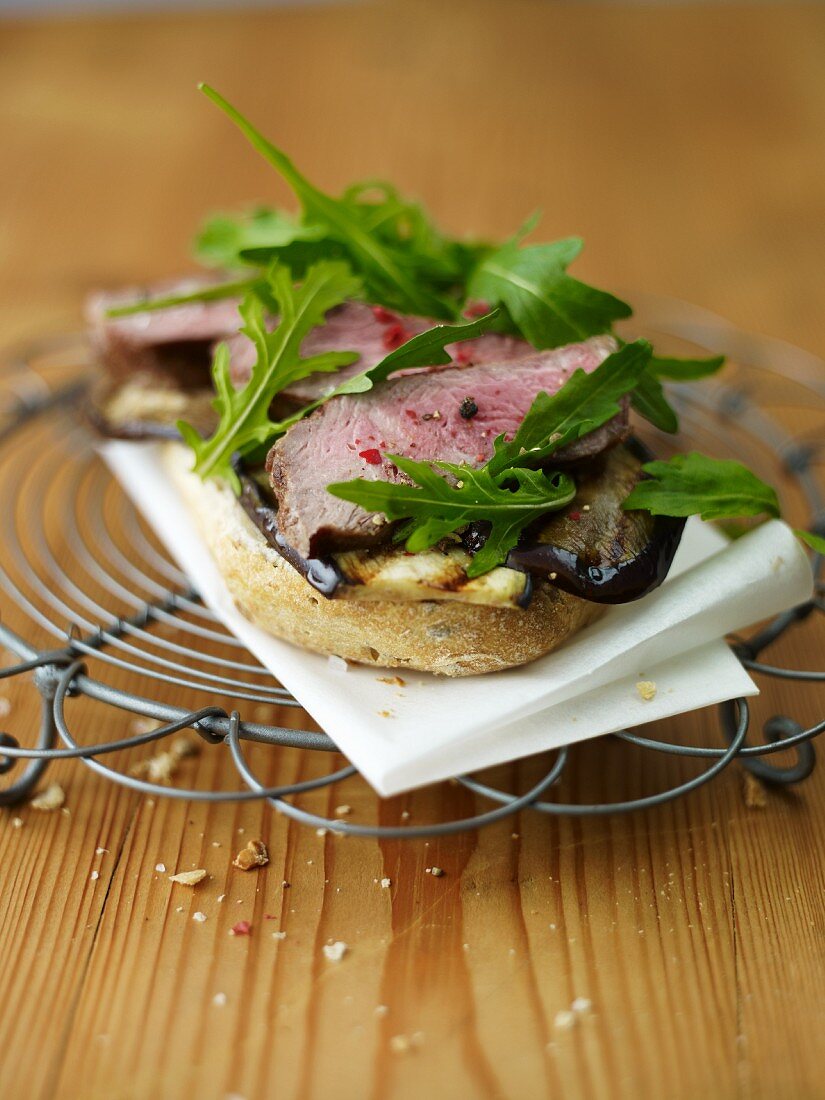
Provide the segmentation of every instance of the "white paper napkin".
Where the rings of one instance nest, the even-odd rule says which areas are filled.
[[[729,545],[717,530],[697,520],[689,521],[667,583],[642,600],[614,608],[558,651],[523,667],[483,676],[449,679],[403,670],[404,687],[382,682],[383,670],[358,666],[342,670],[335,663],[270,636],[238,613],[210,554],[158,460],[156,445],[113,442],[101,447],[103,457],[213,612],[303,705],[380,794],[389,795],[452,775],[757,692],[756,686],[720,638],[810,598],[814,581],[807,556],[786,524],[774,520]],[[634,687],[640,679],[656,682],[655,698],[645,702]]]

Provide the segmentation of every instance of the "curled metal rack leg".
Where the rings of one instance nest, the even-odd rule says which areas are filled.
[[[708,784],[735,760],[766,783],[789,786],[807,779],[817,763],[813,741],[825,730],[825,720],[805,728],[790,716],[774,715],[763,723],[761,743],[748,744],[749,706],[741,699],[720,706],[720,745],[690,746],[625,730],[613,735],[614,742],[705,765],[696,775],[655,793],[622,801],[581,804],[562,800],[557,789],[575,751],[566,747],[550,756],[544,776],[522,795],[505,791],[471,776],[457,776],[462,787],[491,806],[465,818],[417,825],[376,826],[309,813],[291,799],[356,775],[351,764],[309,780],[269,787],[258,779],[244,749],[248,742],[331,753],[338,750],[327,734],[270,724],[271,708],[300,706],[204,607],[177,566],[170,561],[98,457],[78,411],[90,377],[83,347],[76,337],[58,337],[20,351],[0,364],[0,547],[0,650],[12,655],[12,663],[0,668],[0,680],[30,676],[40,697],[41,718],[35,744],[24,747],[10,730],[0,731],[0,775],[11,779],[0,791],[0,806],[11,806],[31,794],[51,760],[76,759],[101,776],[141,793],[198,801],[268,800],[279,813],[310,826],[353,836],[414,837],[447,835],[483,826],[522,811],[571,816],[602,815],[649,809]],[[766,476],[794,487],[806,501],[812,528],[825,535],[825,501],[822,490],[823,434],[796,439],[744,386],[716,384],[675,390],[687,437],[722,436],[730,455],[749,462],[759,448]],[[797,350],[749,336],[679,303],[656,302],[652,328],[727,352],[770,378],[776,356],[784,357],[779,406],[793,401],[825,407],[825,368]],[[165,741],[188,728],[232,762],[229,779],[240,781],[240,788],[217,791],[166,786],[114,768],[104,760],[113,753]],[[780,615],[752,637],[731,639],[733,652],[754,676],[812,686],[825,682],[825,671],[772,665],[764,655],[790,631],[807,631],[825,612],[823,561],[816,558],[817,587],[811,602]],[[68,700],[80,694],[98,703],[112,731],[91,744],[86,731],[70,728]],[[153,720],[153,727],[122,735],[123,712]],[[127,692],[106,681],[107,671],[129,672],[136,692]],[[792,764],[776,765],[773,756],[792,750]],[[172,685],[176,704],[161,699]]]

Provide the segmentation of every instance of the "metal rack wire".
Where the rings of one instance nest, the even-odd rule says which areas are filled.
[[[444,835],[488,824],[525,809],[552,815],[609,814],[649,808],[695,790],[737,759],[766,783],[791,785],[808,777],[816,764],[813,739],[825,730],[825,720],[805,728],[790,717],[773,717],[764,724],[764,743],[748,745],[749,707],[743,699],[720,707],[723,747],[690,746],[625,731],[611,736],[648,751],[697,759],[706,767],[691,779],[643,798],[590,805],[562,802],[547,795],[565,770],[572,750],[564,748],[551,756],[544,777],[523,795],[500,790],[467,775],[456,779],[492,807],[468,818],[425,825],[375,826],[321,817],[300,808],[289,798],[355,775],[352,765],[303,782],[267,788],[256,776],[246,757],[245,742],[323,751],[337,748],[325,734],[240,717],[263,706],[300,706],[199,601],[186,577],[165,554],[95,452],[95,442],[80,413],[91,370],[82,340],[68,335],[44,341],[8,355],[0,367],[0,647],[13,655],[0,680],[31,673],[43,703],[37,745],[23,747],[10,732],[0,733],[0,775],[19,770],[0,793],[0,805],[12,805],[28,796],[52,760],[75,758],[103,776],[147,794],[206,801],[268,800],[282,813],[304,823],[353,835],[404,837]],[[687,442],[743,459],[777,484],[793,510],[807,513],[809,525],[825,534],[822,464],[825,453],[825,364],[790,346],[747,335],[706,313],[674,302],[648,299],[645,332],[729,352],[741,365],[726,382],[675,389]],[[109,754],[161,741],[184,729],[194,729],[207,744],[223,746],[243,787],[229,791],[185,789],[150,782],[103,763]],[[730,643],[740,660],[754,675],[811,685],[825,681],[825,671],[781,668],[761,661],[760,655],[790,630],[810,630],[810,620],[825,613],[825,585],[818,559],[816,594],[811,602],[781,615],[756,635]],[[157,721],[158,727],[95,744],[69,727],[65,701],[80,694],[111,708]],[[796,408],[821,409],[820,429],[801,437],[792,430]],[[202,705],[177,706],[157,698],[168,685]],[[770,762],[773,754],[791,749],[796,762],[783,768]],[[133,691],[114,685],[127,674]],[[760,379],[758,400],[750,395],[755,377]],[[653,445],[662,452],[668,442],[658,438]]]

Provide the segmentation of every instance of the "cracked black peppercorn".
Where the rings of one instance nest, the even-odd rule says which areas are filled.
[[[474,417],[478,412],[478,406],[471,397],[467,396],[462,401],[459,409],[461,417],[468,420]]]

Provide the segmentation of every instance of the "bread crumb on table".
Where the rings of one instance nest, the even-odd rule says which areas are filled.
[[[392,881],[390,877],[385,877],[380,880],[380,884],[383,889],[388,889],[392,886]]]
[[[206,914],[200,911],[196,911],[193,915],[192,919],[197,922],[200,923],[206,922],[207,918]]]
[[[655,682],[647,680],[642,680],[636,683],[636,690],[642,700],[647,701],[653,700],[657,692],[657,686]]]
[[[269,861],[268,851],[263,841],[259,839],[250,839],[233,860],[233,866],[237,867],[244,871],[248,871],[258,867],[266,865]]]
[[[65,794],[61,786],[55,783],[50,785],[33,797],[30,803],[31,807],[40,811],[53,811],[62,807],[65,801]]]
[[[191,886],[198,885],[207,875],[206,869],[196,869],[194,870],[180,872],[169,876],[170,881],[173,882]],[[162,865],[158,865],[158,870],[162,869]]]
[[[341,961],[349,949],[348,945],[342,941],[337,941],[323,945],[323,953],[328,960],[335,962]]]
[[[570,1030],[576,1025],[576,1015],[572,1010],[566,1009],[556,1013],[554,1020],[554,1027],[558,1030]]]
[[[744,770],[743,775],[743,796],[745,804],[748,809],[764,809],[767,805],[768,800],[766,788],[759,778],[748,770]]]
[[[5,696],[0,696],[0,719],[3,719],[9,716],[11,712],[11,703],[9,698]]]
[[[397,675],[392,676],[383,676],[377,678],[379,682],[394,686],[402,687],[406,686],[406,681],[401,677]]]

